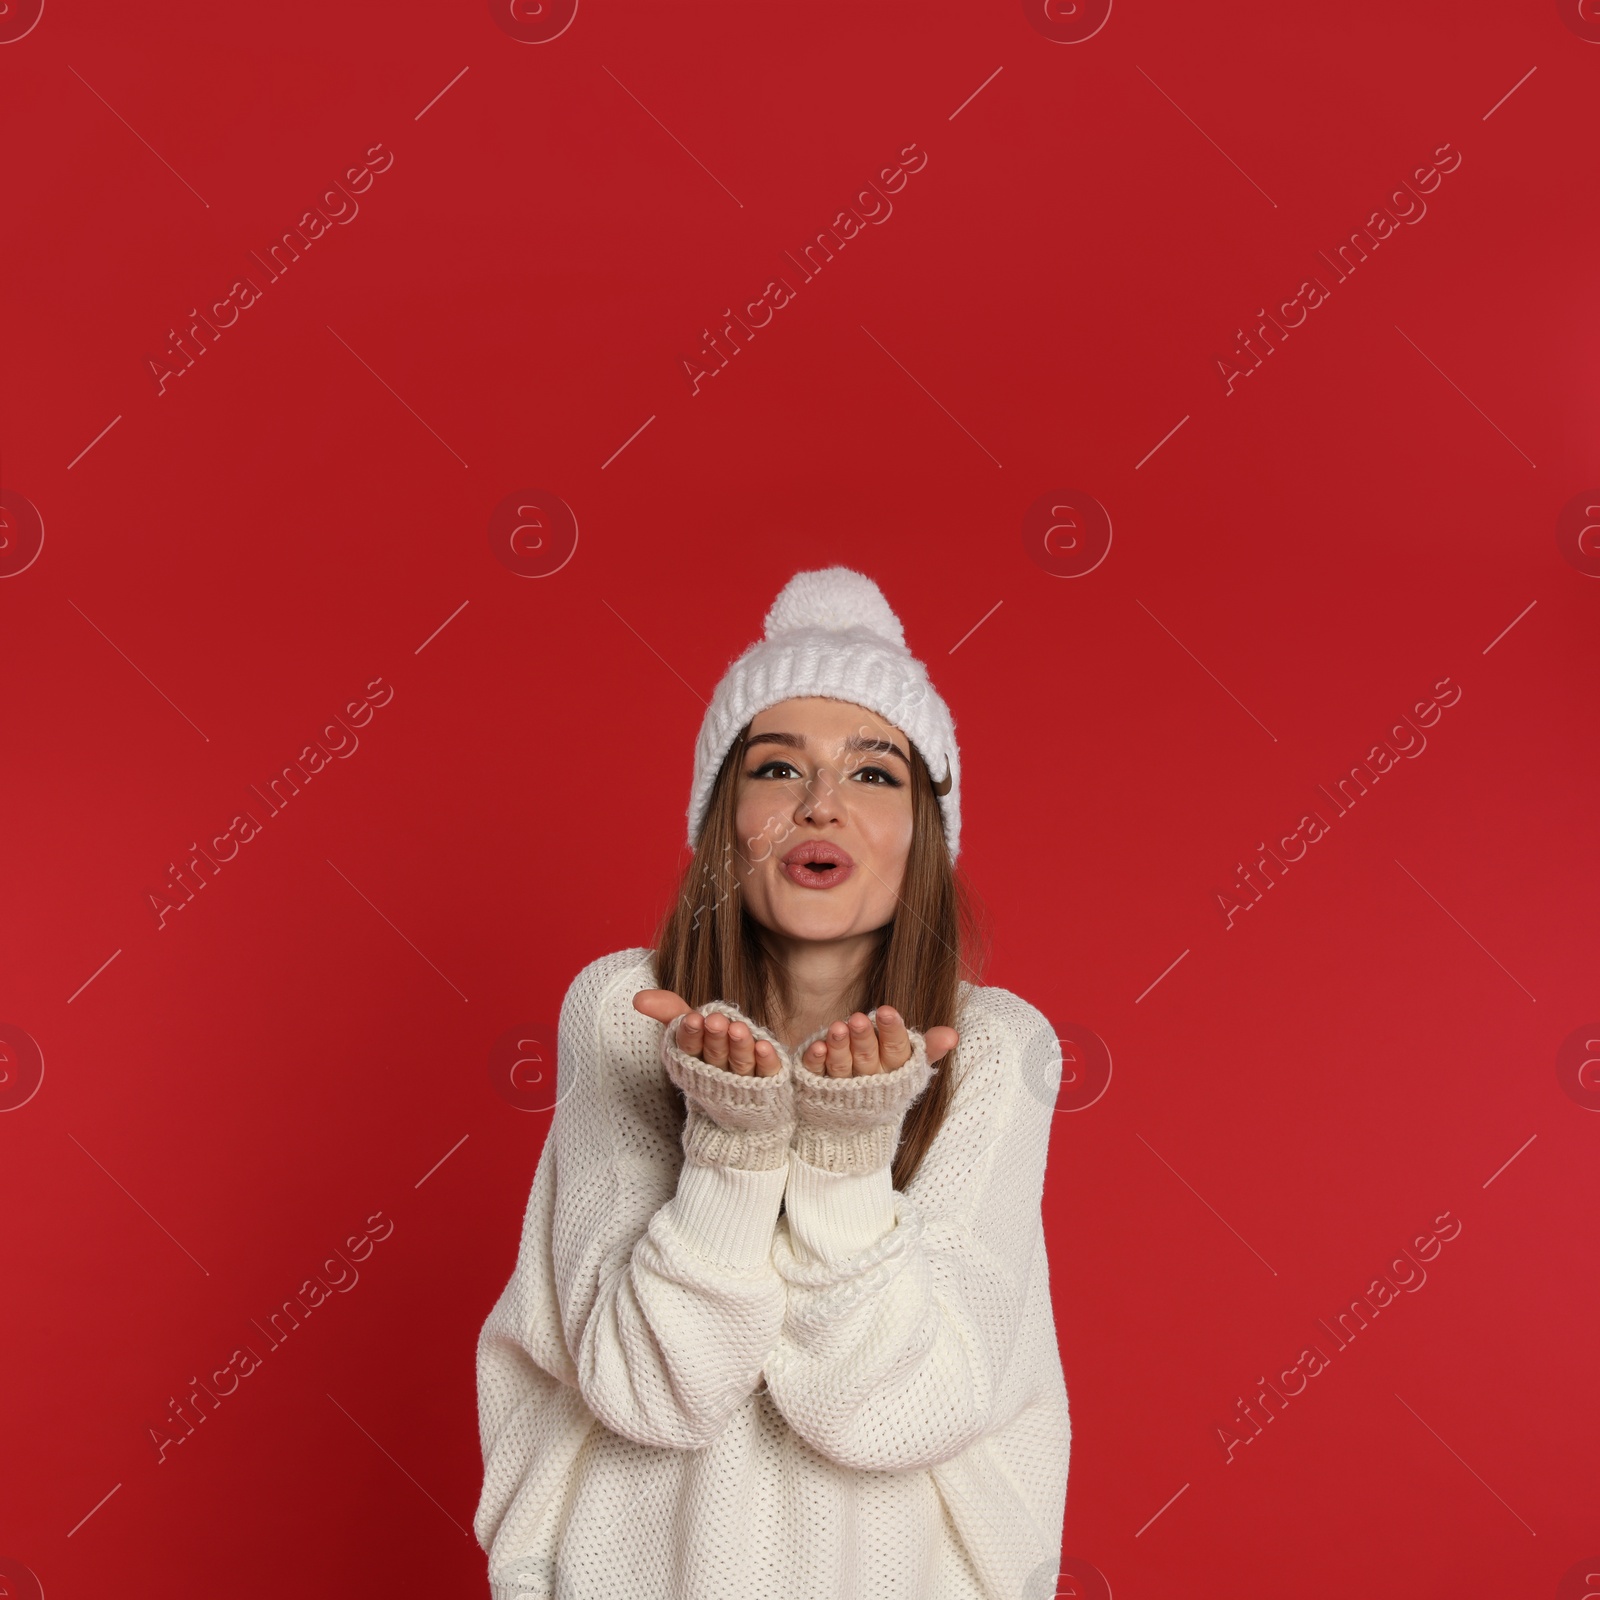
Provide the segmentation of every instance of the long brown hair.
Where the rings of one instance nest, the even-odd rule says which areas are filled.
[[[891,1004],[919,1032],[940,1025],[960,1027],[961,983],[979,983],[987,957],[988,931],[981,907],[961,872],[949,859],[935,787],[920,752],[910,744],[913,832],[896,914],[885,929],[841,1015]],[[739,777],[749,724],[740,732],[717,774],[693,854],[675,901],[660,921],[655,940],[656,982],[696,1007],[721,998],[767,1029],[792,1008],[793,995],[788,971],[762,945],[743,901],[737,852],[736,808]],[[962,1045],[940,1060],[934,1078],[906,1116],[892,1170],[893,1188],[906,1189],[944,1120],[958,1077]],[[758,860],[761,840],[751,840],[748,854]]]

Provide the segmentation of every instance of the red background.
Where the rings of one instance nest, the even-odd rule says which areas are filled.
[[[8,1428],[0,1554],[54,1595],[482,1593],[473,1344],[506,1277],[547,1119],[494,1093],[486,1063],[506,1029],[552,1025],[570,977],[598,953],[647,942],[680,872],[692,750],[705,698],[793,571],[843,561],[879,580],[957,717],[965,771],[963,863],[996,925],[990,979],[1107,1042],[1114,1076],[1092,1108],[1057,1116],[1046,1198],[1056,1312],[1075,1426],[1063,1552],[1127,1595],[1549,1595],[1600,1548],[1595,1325],[1599,1116],[1557,1074],[1561,1043],[1595,1024],[1595,580],[1557,546],[1560,509],[1600,483],[1596,25],[1549,5],[1123,5],[1085,42],[1051,40],[1016,5],[584,5],[558,39],[519,43],[480,6],[73,7],[51,0],[31,33],[0,48],[8,149],[3,483],[44,519],[38,559],[0,584],[7,762],[0,1022],[38,1043],[43,1082],[0,1120]],[[1446,675],[1463,693],[1406,760],[1229,929],[1214,894]],[[909,143],[928,154],[894,205],[695,395],[681,361]],[[147,1430],[368,1217],[394,1223],[350,1284],[159,1463]],[[337,226],[159,395],[146,361],[377,142],[395,158]],[[359,738],[160,928],[146,894],[378,676],[395,691]],[[1230,395],[1214,362],[1444,142],[1463,159],[1403,226]],[[1463,1227],[1406,1293],[1229,1462],[1216,1428],[1444,1211]],[[1029,556],[1022,518],[1042,494],[1093,495],[1115,531],[1094,572],[1064,579]],[[493,509],[527,490],[561,497],[580,536],[559,572],[520,577],[490,551]],[[9,1093],[28,1073],[12,1032]]]

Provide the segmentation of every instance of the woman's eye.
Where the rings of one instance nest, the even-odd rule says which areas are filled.
[[[883,768],[874,766],[858,769],[851,776],[858,779],[871,776],[883,781],[869,786],[901,787],[903,781]],[[787,760],[775,759],[764,763],[751,771],[748,776],[753,779],[776,775],[775,769],[784,769],[789,773],[799,776],[797,769]]]

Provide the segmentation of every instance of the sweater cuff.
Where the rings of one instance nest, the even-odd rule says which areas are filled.
[[[717,1014],[745,1023],[755,1040],[765,1040],[775,1048],[781,1069],[772,1075],[741,1074],[726,1066],[715,1066],[685,1052],[677,1043],[686,1011],[664,1028],[661,1051],[663,1063],[671,1080],[716,1121],[724,1126],[763,1131],[792,1118],[792,1072],[787,1051],[774,1034],[752,1021],[730,1003],[714,1000],[699,1008],[700,1015]]]
[[[793,1077],[793,1099],[796,1124],[794,1151],[810,1166],[834,1172],[860,1172],[888,1166],[895,1155],[905,1114],[938,1070],[928,1062],[925,1034],[908,1028],[913,1051],[910,1059],[895,1071],[836,1079],[796,1064]],[[796,1049],[796,1063],[821,1031]]]
[[[865,1171],[829,1171],[813,1166],[792,1150],[785,1194],[785,1218],[796,1259],[809,1265],[845,1260],[871,1247],[895,1227],[895,1215],[889,1165],[885,1164]]]
[[[686,1164],[766,1171],[785,1169],[794,1125],[787,1121],[762,1131],[724,1127],[691,1101],[688,1107],[682,1140]]]
[[[746,1022],[755,1037],[773,1043],[782,1066],[772,1075],[740,1074],[727,1067],[715,1066],[684,1052],[677,1043],[684,1012],[665,1028],[662,1040],[662,1061],[668,1076],[684,1095],[687,1111],[682,1143],[687,1163],[723,1165],[755,1170],[782,1170],[793,1128],[792,1070],[787,1053],[773,1035],[726,1002],[713,1001],[700,1009],[703,1014],[713,1012]]]
[[[769,1261],[772,1240],[787,1178],[787,1168],[756,1170],[686,1163],[682,1168],[676,1193],[667,1203],[675,1229],[694,1252],[733,1272],[754,1273]]]

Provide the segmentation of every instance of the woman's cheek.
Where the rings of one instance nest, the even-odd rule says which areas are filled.
[[[882,819],[882,825],[867,834],[875,874],[898,894],[909,858],[914,830],[908,805],[904,816]]]
[[[914,829],[909,799],[902,810],[894,819],[890,848],[894,859],[903,865],[909,859],[914,833]]]
[[[772,856],[775,844],[783,837],[780,815],[766,806],[744,805],[736,810],[735,822],[739,853],[752,865],[758,865]]]

